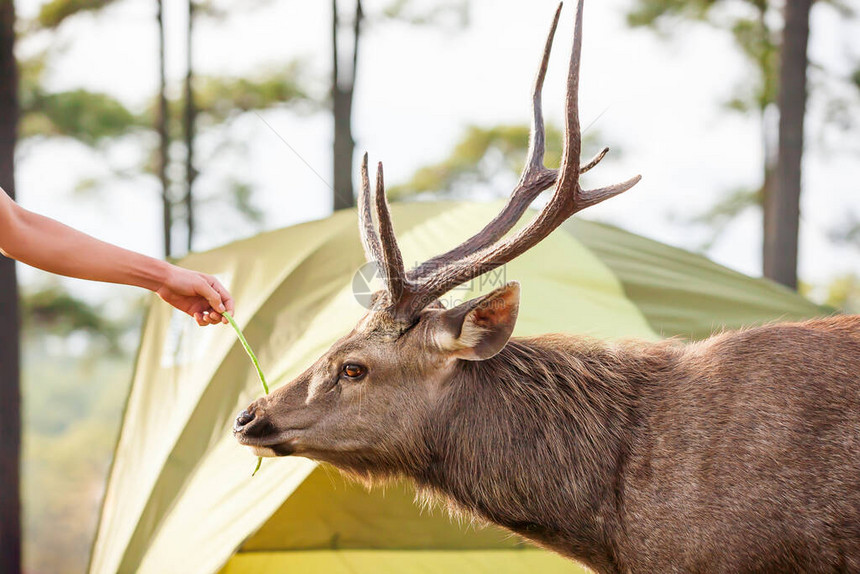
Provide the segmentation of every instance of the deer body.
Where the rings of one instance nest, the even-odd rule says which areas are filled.
[[[426,465],[409,472],[419,485],[451,502],[454,507],[503,526],[602,572],[860,572],[860,373],[860,316],[761,327],[722,335],[687,347],[675,343],[602,345],[568,336],[511,341],[498,355],[484,362],[463,364],[434,412],[428,417]]]
[[[540,242],[572,214],[631,188],[640,178],[588,191],[579,186],[579,175],[597,165],[607,151],[581,166],[577,92],[583,3],[579,0],[567,86],[564,153],[559,171],[543,167],[544,133],[540,96],[559,11],[550,30],[533,93],[533,129],[526,167],[508,203],[496,218],[462,244],[406,272],[386,200],[380,163],[373,198],[365,155],[357,215],[367,259],[378,262],[385,285],[362,320],[299,377],[248,406],[236,419],[233,434],[259,456],[299,455],[326,462],[369,482],[409,476],[423,492],[446,500],[452,509],[500,525],[601,572],[860,572],[860,317],[840,317],[723,334],[701,343],[604,343],[563,335],[511,340],[519,307],[519,285],[515,282],[449,309],[439,299],[452,288],[508,262]],[[552,198],[531,222],[511,236],[506,236],[534,198],[552,185]]]

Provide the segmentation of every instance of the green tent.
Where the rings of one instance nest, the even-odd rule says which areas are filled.
[[[301,458],[267,459],[253,479],[254,457],[233,440],[230,430],[235,414],[261,393],[259,381],[230,328],[198,328],[194,322],[160,302],[152,305],[144,327],[137,364],[91,557],[91,573],[140,572],[162,573],[361,572],[584,572],[582,568],[497,529],[452,521],[441,511],[416,506],[408,484],[370,491],[343,480],[336,471]],[[810,317],[826,311],[767,281],[745,277],[700,257],[600,224],[574,219],[505,269],[448,296],[463,300],[513,278],[522,282],[521,306],[515,336],[561,331],[605,338],[636,337],[655,340],[668,335],[699,339],[717,330],[774,320]],[[354,210],[325,219],[271,232],[186,258],[182,264],[219,275],[237,300],[236,317],[275,388],[299,374],[360,318],[365,310],[354,297],[354,275],[364,262]],[[392,209],[406,264],[423,260],[465,239],[496,214],[500,204],[406,203]]]

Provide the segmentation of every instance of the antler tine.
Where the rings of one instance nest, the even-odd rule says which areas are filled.
[[[439,268],[493,245],[511,230],[529,206],[541,192],[555,184],[559,170],[548,168],[544,165],[545,145],[545,129],[542,110],[542,91],[555,33],[559,21],[563,3],[559,3],[548,34],[532,92],[532,108],[533,114],[528,153],[528,157],[518,182],[502,211],[480,231],[458,246],[421,264],[408,272],[407,276],[410,281],[419,281],[437,272]],[[609,148],[605,147],[581,169],[580,173],[584,173],[598,164],[608,152]]]
[[[581,57],[584,0],[578,0],[574,32],[573,51],[571,58],[566,99],[565,145],[562,160],[562,173],[556,185],[556,193],[550,203],[552,202],[562,189],[569,189],[574,193],[565,196],[568,200],[572,200],[571,211],[557,222],[553,229],[574,213],[622,193],[632,187],[642,179],[640,174],[624,182],[588,191],[582,190],[579,184],[579,175],[590,169],[600,161],[608,151],[607,147],[585,166],[580,169],[581,139],[581,130],[579,120],[578,95],[579,76]]]
[[[641,180],[641,175],[637,175],[623,182],[591,190],[581,192],[579,201],[576,212],[599,203],[605,200],[620,194],[630,189]]]
[[[564,133],[564,144],[561,162],[561,171],[551,203],[558,197],[573,199],[578,191],[578,184],[581,149],[581,137],[578,101],[579,76],[581,56],[583,0],[579,0],[577,5],[572,52],[569,66],[566,95]],[[572,194],[562,193],[568,189],[572,190]]]
[[[589,191],[583,191],[579,186],[581,139],[578,105],[579,68],[582,42],[582,24],[583,0],[578,0],[573,45],[567,82],[566,111],[564,136],[565,142],[561,167],[551,199],[534,219],[514,236],[479,252],[475,252],[427,277],[416,286],[413,298],[427,304],[454,287],[505,264],[537,244],[574,213],[627,190],[640,180],[640,175],[625,182]],[[602,152],[584,168],[590,168],[602,159],[606,152]]]
[[[375,198],[377,220],[378,224],[382,258],[379,262],[392,303],[397,303],[403,295],[406,280],[403,260],[397,242],[385,194],[382,163],[379,161],[377,172]]]
[[[610,150],[610,147],[605,147],[597,154],[586,164],[580,167],[579,175],[583,174],[592,169],[607,155]]]
[[[372,214],[370,185],[368,171],[368,154],[364,153],[361,169],[361,185],[358,200],[359,230],[367,261],[372,262],[381,262],[382,258],[382,252],[378,235],[374,227]]]
[[[562,3],[559,3],[546,40],[540,65],[535,78],[532,95],[532,109],[533,113],[529,144],[528,157],[518,182],[502,211],[480,231],[455,248],[432,258],[408,272],[409,281],[419,280],[433,274],[441,267],[490,246],[506,234],[516,223],[534,199],[544,190],[553,185],[557,174],[556,170],[547,168],[543,165],[545,150],[545,129],[542,111],[542,90],[550,56],[554,37],[560,17]]]
[[[542,91],[553,43],[563,4],[560,2],[556,10],[545,44],[540,66],[535,79],[532,96],[532,108],[533,114],[529,145],[528,156],[518,187],[524,186],[528,180],[538,176],[542,173],[551,171],[543,165],[545,150],[545,129],[542,110]]]

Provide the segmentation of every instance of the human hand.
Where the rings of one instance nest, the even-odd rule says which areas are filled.
[[[214,276],[182,268],[171,264],[168,269],[165,281],[155,291],[163,300],[178,309],[192,316],[200,326],[228,322],[221,313],[226,310],[233,314],[233,300],[229,293]]]

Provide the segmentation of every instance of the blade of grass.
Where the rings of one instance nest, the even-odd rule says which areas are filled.
[[[269,389],[264,375],[257,358],[244,336],[241,330],[229,312],[225,311],[222,314],[228,321],[235,331],[244,349],[250,358],[255,368],[266,395],[269,394]],[[252,477],[257,473],[261,466],[262,461],[262,457],[258,457],[254,471],[252,473]]]
[[[259,378],[266,394],[269,394],[269,388],[265,379],[264,375],[257,358],[240,329],[229,312],[226,311],[221,314],[228,319],[228,321],[234,329],[242,345],[256,369]]]

